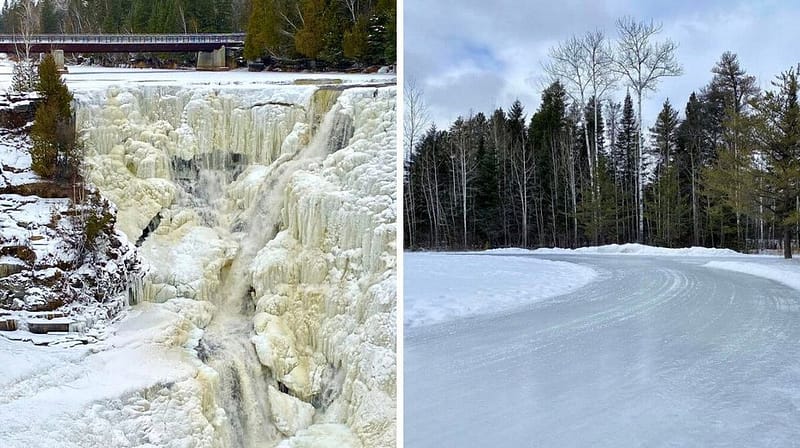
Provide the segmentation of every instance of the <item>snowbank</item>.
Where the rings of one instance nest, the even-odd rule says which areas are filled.
[[[800,266],[794,263],[768,264],[745,262],[711,261],[702,266],[717,269],[722,269],[752,275],[775,281],[800,291]]]
[[[514,248],[494,249],[485,252],[493,253],[512,254],[596,254],[662,256],[697,256],[701,257],[718,256],[741,256],[744,254],[728,249],[723,249],[699,247],[679,248],[669,248],[657,247],[633,243],[626,244],[614,244],[601,246],[583,247],[575,249],[551,248],[544,248],[533,250]]]
[[[533,257],[493,256],[472,254],[413,253],[405,252],[404,257],[404,307],[405,325],[412,327],[427,325],[475,315],[496,313],[566,293],[586,285],[597,277],[597,273],[590,268],[571,263],[538,259]],[[515,254],[523,252],[503,250],[502,254]]]

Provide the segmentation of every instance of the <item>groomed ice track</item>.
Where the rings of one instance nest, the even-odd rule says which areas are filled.
[[[569,294],[530,304],[511,312],[468,318],[405,330],[405,440],[408,447],[471,446],[520,447],[592,447],[677,446],[718,447],[797,446],[800,433],[800,293],[779,283],[745,274],[704,267],[708,257],[671,257],[556,255],[520,255],[576,263],[596,269],[599,279]],[[746,261],[768,264],[786,263],[781,260],[762,257]]]

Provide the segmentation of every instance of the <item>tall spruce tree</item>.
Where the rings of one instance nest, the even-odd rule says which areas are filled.
[[[650,204],[648,208],[651,240],[662,245],[672,246],[682,230],[682,222],[684,215],[684,208],[679,185],[678,170],[676,165],[677,131],[679,123],[677,111],[674,110],[667,99],[663,105],[654,125],[651,129],[651,155],[655,160],[654,178],[650,188]]]

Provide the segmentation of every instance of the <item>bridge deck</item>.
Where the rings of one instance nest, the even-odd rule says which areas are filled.
[[[238,47],[244,44],[245,35],[241,32],[232,34],[135,34],[113,35],[109,34],[101,35],[34,35],[26,39],[19,35],[0,35],[0,52],[12,53],[24,51],[27,42],[30,52],[37,53],[60,49],[66,52],[104,53],[117,52],[179,52],[212,51],[224,46],[229,47]]]

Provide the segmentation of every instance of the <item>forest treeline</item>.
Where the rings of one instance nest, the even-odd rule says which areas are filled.
[[[4,33],[20,33],[29,25],[33,34],[87,34],[104,33],[108,34],[153,33],[222,33],[245,29],[250,0],[68,0],[64,1],[42,0],[35,2],[24,0],[12,0],[5,3],[0,16],[0,30]]]
[[[538,109],[530,114],[518,100],[505,109],[458,118],[447,130],[431,126],[420,132],[426,116],[421,91],[414,86],[406,92],[405,246],[409,248],[455,249],[459,248],[576,246],[637,242],[669,247],[696,245],[748,250],[783,247],[785,257],[792,239],[797,240],[800,187],[800,109],[798,105],[798,68],[790,68],[776,77],[765,92],[760,90],[754,76],[748,74],[735,54],[727,51],[713,67],[710,82],[689,95],[679,107],[665,99],[652,127],[641,130],[639,93],[655,86],[632,85],[617,66],[614,86],[615,54],[608,54],[608,77],[585,83],[583,92],[566,76],[557,76],[543,91]],[[584,39],[569,41],[551,51],[553,60],[564,55],[571,44],[584,46],[599,36],[592,32]],[[671,57],[662,57],[658,64],[672,63],[670,76],[680,74],[680,68]],[[644,42],[668,53],[675,49],[671,42],[656,43]],[[608,87],[621,87],[622,101],[615,100]],[[605,52],[624,51],[619,44],[602,46]],[[623,25],[652,26],[627,20]],[[560,67],[544,66],[556,76]],[[602,73],[596,66],[585,72]]]
[[[146,33],[213,33],[246,32],[245,58],[256,60],[264,56],[289,59],[306,58],[334,66],[393,64],[396,58],[396,0],[61,0],[9,0],[0,12],[0,33],[21,33],[27,29],[31,34]]]

